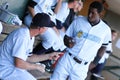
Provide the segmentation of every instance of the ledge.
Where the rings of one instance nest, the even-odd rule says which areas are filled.
[[[51,74],[47,72],[43,73],[37,70],[31,70],[27,71],[29,72],[37,79],[46,79],[50,78],[50,76]]]

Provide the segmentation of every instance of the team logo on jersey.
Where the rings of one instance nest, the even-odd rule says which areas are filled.
[[[77,34],[77,38],[78,36],[80,38],[83,34],[83,32],[78,32]]]

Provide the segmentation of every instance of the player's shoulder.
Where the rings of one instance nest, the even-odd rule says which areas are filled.
[[[99,25],[103,27],[101,28],[104,28],[105,31],[110,32],[111,32],[111,29],[108,24],[106,24],[102,19],[100,22],[101,25]]]
[[[100,22],[104,27],[109,28],[111,28],[109,26],[105,21],[101,20]]]
[[[75,18],[74,21],[77,22],[83,23],[88,22],[87,17],[83,16],[79,16]]]
[[[22,27],[17,29],[16,28],[15,32],[18,36],[22,35],[23,36],[29,35],[29,29],[26,27]]]
[[[76,20],[81,20],[83,21],[87,20],[87,17],[83,16],[80,16],[76,17]]]

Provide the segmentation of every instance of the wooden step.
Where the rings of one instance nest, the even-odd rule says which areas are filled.
[[[47,72],[45,72],[43,73],[37,70],[30,70],[27,72],[29,72],[37,79],[46,79],[50,78],[50,76],[51,74]]]

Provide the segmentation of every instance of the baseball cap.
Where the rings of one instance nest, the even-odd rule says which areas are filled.
[[[54,22],[51,21],[49,15],[48,15],[45,13],[38,13],[33,17],[31,25],[42,27],[51,27],[55,26]]]

